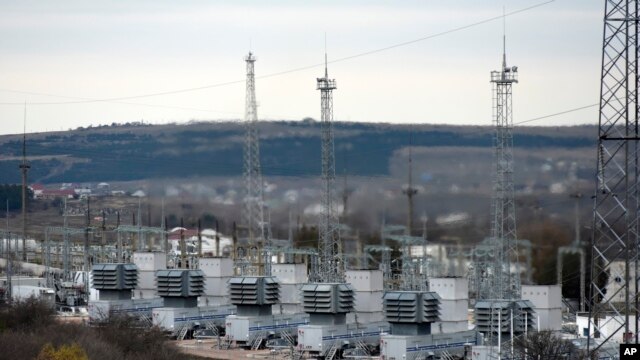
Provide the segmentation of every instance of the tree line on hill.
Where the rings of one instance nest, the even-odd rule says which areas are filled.
[[[40,157],[31,161],[30,179],[52,183],[61,182],[125,181],[144,179],[202,176],[237,176],[242,174],[242,145],[244,127],[240,124],[213,123],[179,126],[134,126],[124,127],[104,126],[27,138],[27,155]],[[336,137],[336,168],[341,169],[348,165],[349,173],[358,176],[388,175],[389,171],[389,159],[396,151],[412,144],[418,147],[491,147],[493,134],[486,127],[474,132],[477,127],[453,127],[423,126],[412,128],[405,125],[388,125],[338,122],[333,126]],[[320,167],[320,124],[315,121],[297,122],[261,122],[261,156],[263,172],[266,176],[304,176],[317,175]],[[551,129],[533,132],[522,131],[514,134],[515,147],[531,149],[550,147],[571,148],[594,147],[594,139],[575,135],[569,130]],[[0,161],[0,182],[17,183],[21,180],[18,168],[20,160]],[[14,138],[3,143],[3,154],[19,158],[22,150],[22,139]]]

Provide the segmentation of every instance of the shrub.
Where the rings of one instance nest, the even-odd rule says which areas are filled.
[[[51,343],[47,343],[42,349],[37,358],[37,360],[87,360],[89,359],[85,351],[79,345],[75,343],[70,345],[62,345],[56,350]]]
[[[53,319],[54,314],[54,310],[46,303],[31,297],[27,299],[15,301],[8,306],[0,310],[0,333],[7,330],[17,331],[18,330],[24,330],[50,323]]]
[[[55,360],[62,359],[82,360],[86,359],[97,360],[137,360],[156,359],[160,360],[193,359],[194,357],[181,353],[165,336],[161,330],[155,327],[142,327],[130,318],[124,317],[112,318],[96,327],[89,327],[83,324],[58,322],[52,309],[44,302],[34,299],[15,302],[0,310],[0,359],[5,354],[11,354],[11,358],[20,359]]]

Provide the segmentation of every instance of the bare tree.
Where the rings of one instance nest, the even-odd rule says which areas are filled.
[[[524,336],[517,338],[514,342],[515,359],[548,360],[585,360],[589,357],[583,354],[573,343],[560,337],[553,332],[548,330],[537,332],[531,332]]]

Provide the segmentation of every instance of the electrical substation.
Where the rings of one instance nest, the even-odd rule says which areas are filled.
[[[45,300],[62,315],[85,318],[88,326],[98,326],[112,317],[126,316],[142,327],[157,327],[179,344],[190,339],[206,343],[210,351],[277,359],[484,360],[526,360],[515,348],[532,334],[549,331],[573,342],[573,352],[561,358],[619,359],[618,344],[638,344],[640,334],[638,288],[640,197],[638,193],[639,168],[638,39],[638,1],[606,0],[605,4],[603,52],[593,217],[593,236],[588,240],[580,238],[580,192],[570,193],[571,202],[575,200],[575,237],[571,245],[558,247],[554,276],[558,284],[538,285],[531,279],[533,242],[519,237],[517,227],[514,146],[514,101],[520,73],[518,67],[507,62],[507,39],[503,34],[500,69],[490,72],[492,120],[492,168],[491,191],[489,236],[467,245],[447,246],[432,242],[427,233],[427,218],[424,214],[422,235],[415,228],[414,202],[425,196],[414,182],[413,138],[408,139],[408,173],[406,186],[396,191],[407,201],[406,224],[388,223],[384,214],[376,243],[363,242],[355,225],[347,225],[349,193],[345,174],[343,190],[336,180],[336,147],[341,139],[334,134],[334,97],[338,82],[329,76],[329,62],[325,49],[323,74],[315,80],[320,99],[319,141],[318,187],[317,240],[296,245],[291,229],[294,216],[289,209],[289,234],[287,240],[273,237],[269,193],[262,173],[256,75],[256,56],[250,51],[245,58],[245,95],[241,211],[230,233],[184,227],[168,228],[163,205],[160,226],[143,225],[142,209],[116,209],[117,225],[106,225],[104,211],[92,210],[90,194],[68,207],[66,198],[60,205],[62,226],[45,225],[42,235],[31,232],[27,197],[29,164],[26,130],[19,164],[22,186],[21,231],[0,230],[2,260],[6,270],[0,279],[5,303],[33,296]],[[579,298],[573,301],[563,298],[563,284],[567,282],[563,269],[569,256],[578,257]],[[34,276],[19,275],[17,269],[29,270]]]

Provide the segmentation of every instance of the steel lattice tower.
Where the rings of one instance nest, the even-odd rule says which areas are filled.
[[[590,351],[599,351],[619,330],[624,332],[624,343],[638,342],[638,326],[630,317],[638,318],[638,209],[639,205],[638,192],[639,165],[638,150],[639,130],[638,117],[638,88],[639,84],[638,69],[638,1],[605,0],[605,7],[602,61],[596,184],[591,261],[591,281],[589,295],[589,336],[601,336],[602,345],[594,344]],[[609,328],[606,338],[600,330],[605,327]]]
[[[329,79],[325,56],[325,73],[323,78],[317,78],[317,90],[321,90],[321,149],[322,171],[322,210],[319,223],[319,272],[312,281],[338,283],[344,282],[344,262],[341,255],[340,248],[339,220],[336,207],[337,203],[335,180],[335,161],[333,127],[333,98],[332,93],[336,88],[336,83],[334,79]]]
[[[244,167],[244,172],[245,190],[243,219],[248,231],[248,250],[244,254],[251,254],[251,249],[256,248],[258,257],[263,256],[265,259],[251,259],[254,263],[264,260],[266,268],[264,269],[268,272],[269,257],[266,250],[261,256],[263,249],[268,248],[265,226],[264,206],[263,183],[260,161],[259,136],[257,126],[257,105],[255,91],[255,79],[254,64],[256,60],[251,52],[245,57],[246,67],[246,87],[245,120]]]
[[[494,176],[492,206],[491,210],[492,224],[490,241],[493,249],[493,259],[488,263],[489,268],[481,269],[483,275],[480,281],[478,299],[517,299],[521,298],[520,283],[520,273],[511,273],[511,265],[518,262],[517,246],[513,171],[513,138],[512,85],[517,82],[517,67],[508,67],[506,61],[506,51],[503,51],[502,70],[491,72],[491,81],[493,85],[493,125],[495,129],[493,141],[494,158],[493,171]],[[503,35],[503,48],[506,41]]]

